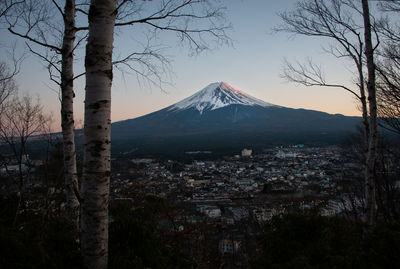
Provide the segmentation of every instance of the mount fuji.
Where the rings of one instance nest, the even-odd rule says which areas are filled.
[[[119,148],[125,148],[127,144],[139,152],[153,152],[175,150],[211,150],[228,148],[261,147],[289,143],[331,144],[339,142],[348,133],[354,130],[355,126],[361,121],[359,117],[349,117],[337,114],[333,115],[328,113],[310,110],[289,108],[269,103],[251,96],[224,82],[217,82],[209,85],[203,89],[179,102],[158,111],[136,118],[118,122],[112,123],[112,137],[113,145]]]
[[[218,83],[213,83],[189,97],[169,107],[170,110],[174,110],[194,108],[201,113],[217,109],[231,105],[258,106],[265,107],[276,106],[248,95],[241,91],[224,82],[216,82]]]

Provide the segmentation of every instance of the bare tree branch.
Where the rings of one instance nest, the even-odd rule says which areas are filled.
[[[65,15],[62,9],[55,0],[51,0],[54,5],[57,9],[63,18],[65,17]]]
[[[85,75],[86,73],[87,72],[83,72],[73,77],[73,80],[75,80]]]
[[[125,27],[141,25],[147,33],[147,44],[137,40],[132,42],[141,45],[142,49],[131,52],[124,56],[117,56],[113,63],[116,69],[123,73],[135,73],[138,81],[147,81],[150,86],[156,86],[163,91],[163,85],[168,84],[167,80],[167,76],[171,73],[172,67],[168,58],[164,56],[165,45],[161,46],[156,43],[158,34],[162,32],[169,32],[177,34],[177,42],[186,43],[192,53],[196,54],[209,49],[212,40],[218,43],[229,43],[231,42],[225,31],[231,27],[224,24],[223,17],[223,8],[212,3],[207,0],[167,0],[156,4],[137,1],[121,1],[117,7],[118,13],[115,26],[120,27]]]
[[[14,7],[13,6],[17,5],[23,2],[25,0],[15,1],[9,1],[3,0],[1,4],[0,5],[0,17],[1,17],[5,16],[10,9]]]
[[[2,112],[4,102],[12,95],[17,91],[17,88],[15,83],[13,79],[14,75],[14,73],[9,71],[7,66],[4,62],[0,62],[0,112]]]
[[[22,97],[14,96],[13,100],[8,100],[6,105],[0,115],[0,141],[6,144],[10,149],[13,155],[18,164],[18,180],[17,184],[19,193],[18,198],[17,208],[15,213],[14,224],[15,225],[20,212],[20,208],[23,202],[23,196],[25,189],[25,183],[30,173],[23,167],[29,159],[27,148],[27,142],[35,135],[39,135],[46,131],[47,131],[48,123],[51,122],[51,116],[45,114],[39,100],[34,102],[29,94]]]
[[[386,12],[391,12],[395,13],[400,12],[400,3],[397,1],[380,1],[379,5],[381,9],[382,10]]]
[[[205,50],[209,49],[209,42],[204,39],[209,36],[219,43],[231,43],[230,38],[226,35],[226,30],[230,29],[230,25],[225,25],[222,21],[224,8],[212,5],[206,0],[184,0],[174,1],[170,0],[168,1],[163,1],[157,10],[146,15],[142,15],[142,7],[137,6],[131,1],[123,1],[118,8],[126,7],[118,15],[116,26],[132,26],[136,24],[143,24],[148,26],[155,31],[165,31],[177,33],[181,42],[188,41],[189,46],[195,53],[199,53]]]
[[[302,64],[298,62],[296,67],[285,59],[285,64],[283,69],[283,73],[282,77],[289,81],[289,82],[293,82],[301,84],[305,86],[317,86],[328,87],[341,88],[349,92],[354,95],[357,99],[361,99],[360,95],[351,89],[343,85],[337,84],[327,83],[323,73],[321,67],[316,65],[310,60],[308,60],[307,64]]]
[[[379,108],[379,114],[381,126],[400,135],[400,51],[399,47],[400,41],[400,33],[398,21],[394,21],[391,17],[385,17],[380,20],[377,27],[379,32],[382,37],[383,47],[378,53],[380,57],[380,61],[377,62],[376,68],[378,76],[377,91],[378,104]],[[400,13],[400,2],[381,2],[380,5],[381,10],[388,13]]]
[[[15,31],[14,31],[12,27],[9,27],[8,29],[11,33],[20,37],[28,40],[36,44],[41,46],[46,47],[55,51],[58,53],[60,53],[60,49],[57,47],[53,45],[42,42],[33,38],[26,33],[27,34],[22,34]]]

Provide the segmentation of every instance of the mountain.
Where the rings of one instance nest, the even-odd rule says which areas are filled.
[[[232,105],[258,106],[265,107],[270,107],[275,105],[268,103],[248,95],[235,88],[228,84],[224,82],[216,82],[218,83],[213,83],[191,96],[169,107],[169,110],[184,110],[194,108],[201,113],[209,111]]]
[[[209,85],[186,99],[158,111],[136,118],[118,122],[112,123],[112,140],[114,145],[122,150],[130,148],[138,152],[143,152],[199,150],[215,150],[229,148],[258,147],[288,143],[301,143],[326,144],[339,142],[347,133],[351,132],[360,121],[359,117],[348,117],[337,114],[333,115],[323,112],[301,109],[294,109],[271,104],[251,96],[239,90],[224,82],[218,82]]]

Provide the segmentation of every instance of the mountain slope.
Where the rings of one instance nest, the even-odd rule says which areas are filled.
[[[333,115],[323,112],[301,109],[292,109],[271,104],[248,95],[223,82],[210,84],[202,90],[179,102],[161,110],[133,119],[112,123],[112,138],[114,144],[132,143],[138,149],[145,150],[150,147],[160,149],[166,147],[187,149],[222,148],[226,147],[263,146],[284,143],[336,143],[347,133],[353,130],[360,121],[359,117],[346,117],[342,115]]]

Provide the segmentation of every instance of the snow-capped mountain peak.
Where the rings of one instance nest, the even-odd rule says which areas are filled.
[[[169,110],[179,110],[183,109],[194,108],[200,112],[201,115],[205,111],[209,110],[213,110],[224,107],[230,105],[237,104],[251,106],[255,106],[270,107],[275,105],[265,102],[259,99],[253,97],[239,90],[224,82],[216,82],[218,83],[213,83],[189,97],[171,106]]]

